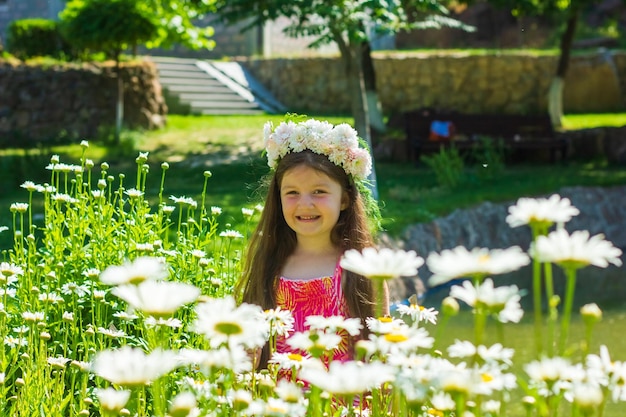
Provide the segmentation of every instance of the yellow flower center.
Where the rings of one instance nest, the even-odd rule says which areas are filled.
[[[393,321],[394,320],[390,317],[379,317],[378,320],[383,323],[389,323]]]
[[[299,362],[301,362],[303,358],[302,355],[295,353],[290,353],[287,355],[288,359]]]
[[[490,382],[494,379],[492,375],[488,373],[485,373],[481,375],[481,378],[483,382]]]
[[[220,333],[227,335],[233,335],[242,333],[242,329],[243,330],[241,327],[238,323],[224,322],[220,322],[222,323],[217,323],[215,326],[215,330],[219,332]]]
[[[392,343],[400,343],[405,341],[409,339],[405,336],[406,335],[395,333],[389,333],[384,336],[385,340]]]

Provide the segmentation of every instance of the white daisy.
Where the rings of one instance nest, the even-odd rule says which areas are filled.
[[[548,227],[555,223],[566,223],[573,217],[579,214],[579,210],[573,206],[568,198],[561,198],[559,195],[555,194],[548,198],[520,198],[514,206],[509,207],[509,215],[505,218],[510,227],[516,227],[528,224],[542,224]]]
[[[192,349],[183,349],[179,351],[178,359],[181,365],[190,365],[198,367],[208,375],[214,370],[219,369],[223,369],[230,370],[238,374],[252,371],[252,362],[250,356],[246,350],[241,346],[233,345],[229,347],[219,347],[206,350]]]
[[[344,253],[340,261],[341,267],[345,269],[369,278],[378,279],[390,279],[402,276],[412,276],[417,275],[418,268],[423,265],[424,260],[413,251],[394,250],[389,248],[381,248],[380,250],[370,247],[364,249],[360,252],[354,249],[349,250]]]
[[[196,208],[197,206],[197,202],[193,199],[189,197],[183,196],[178,197],[172,196],[170,196],[170,199],[175,203],[181,205],[186,205],[190,207],[191,208]]]
[[[449,393],[443,392],[436,392],[431,398],[431,403],[434,409],[441,411],[455,411],[456,405]]]
[[[348,396],[349,395],[358,395],[374,388],[378,387],[383,383],[393,380],[394,375],[393,368],[379,362],[366,363],[354,361],[342,362],[334,361],[330,363],[328,371],[316,368],[303,368],[300,373],[300,378],[332,394]]]
[[[406,324],[403,320],[395,318],[389,317],[382,317],[378,318],[368,317],[366,320],[366,324],[369,330],[374,333],[381,334],[389,333],[399,328],[402,328],[406,326]]]
[[[418,323],[424,321],[436,324],[438,312],[433,308],[427,308],[423,306],[413,303],[409,304],[411,305],[399,304],[397,308],[398,313],[402,316],[406,316],[410,317],[413,322]]]
[[[523,311],[519,303],[521,297],[518,287],[514,285],[508,286],[494,287],[493,280],[488,278],[476,288],[469,280],[464,281],[461,286],[456,285],[451,288],[450,295],[451,296],[465,302],[472,307],[484,307],[488,309],[491,314],[496,314],[501,322],[519,322],[523,314]]]
[[[293,329],[294,323],[294,319],[292,314],[290,310],[285,310],[278,307],[275,309],[271,309],[263,311],[263,316],[268,323],[271,335],[287,336]]]
[[[322,363],[314,359],[313,359],[308,355],[302,355],[298,353],[292,352],[274,352],[269,362],[277,365],[280,369],[291,370],[298,370],[305,366],[315,366],[315,364],[311,365],[311,362]]]
[[[124,407],[130,398],[131,391],[125,390],[117,390],[113,388],[97,388],[96,391],[96,395],[100,404],[101,408],[106,411],[117,413]]]
[[[571,235],[564,229],[559,229],[546,236],[540,236],[531,245],[529,252],[532,256],[542,262],[551,262],[559,265],[565,268],[572,268],[576,269],[590,265],[606,268],[610,263],[620,267],[622,263],[620,258],[622,251],[618,248],[614,247],[612,243],[604,239],[604,235],[600,234],[590,237],[589,231],[575,231]]]
[[[15,264],[6,262],[0,262],[0,282],[6,281],[10,278],[19,276],[23,275],[24,271],[23,268]]]
[[[161,280],[167,278],[168,272],[166,265],[161,258],[153,257],[143,256],[129,262],[125,262],[122,266],[109,266],[101,273],[100,278],[101,282],[108,285],[131,284],[136,284],[148,280]]]
[[[237,239],[245,237],[239,232],[234,230],[225,230],[227,231],[220,232],[219,236],[222,237],[224,237],[230,239]]]
[[[427,265],[433,275],[428,282],[429,286],[434,286],[442,284],[456,278],[465,277],[482,277],[507,273],[514,271],[530,263],[528,255],[522,251],[521,247],[515,246],[505,249],[497,249],[491,250],[487,248],[475,248],[470,251],[461,245],[455,248],[443,250],[440,254],[435,253],[431,253],[426,260]]]
[[[200,296],[200,290],[193,285],[179,282],[155,281],[143,281],[137,285],[127,284],[113,288],[112,293],[125,301],[133,308],[155,317],[163,317],[172,315],[176,310],[184,305],[194,301]]]
[[[133,386],[146,385],[163,375],[168,373],[176,368],[178,364],[176,351],[155,350],[147,355],[142,349],[131,347],[127,345],[117,350],[105,350],[97,353],[91,367],[93,373],[110,382],[122,386]]]
[[[359,335],[362,328],[362,324],[360,318],[347,318],[340,316],[332,316],[326,317],[318,315],[305,317],[305,325],[308,325],[311,330],[318,330],[326,332],[337,332],[340,330],[346,330],[351,336],[355,336]]]
[[[423,328],[419,328],[404,326],[386,333],[378,335],[370,334],[370,339],[373,343],[376,351],[384,355],[392,356],[399,354],[407,354],[415,352],[419,349],[431,349],[434,343],[434,338],[430,337],[427,331]]]
[[[223,298],[217,298],[198,304],[195,309],[197,317],[192,327],[195,332],[204,335],[211,345],[216,347],[226,343],[242,344],[249,348],[261,347],[265,344],[269,333],[269,327],[263,318],[261,308],[255,305],[244,303],[237,307],[232,296]]]
[[[47,358],[47,362],[52,368],[61,369],[65,369],[67,363],[70,362],[70,359],[63,357],[49,357]]]
[[[585,411],[583,415],[592,415],[598,408],[602,404],[604,399],[604,395],[600,386],[597,384],[590,382],[575,382],[571,390],[572,402],[581,409]]]
[[[306,330],[308,331],[297,332],[286,340],[287,344],[293,349],[297,350],[306,351],[317,357],[321,356],[321,353],[326,352],[330,352],[338,348],[342,340],[342,337],[334,333],[315,332]]]
[[[181,392],[174,397],[171,401],[169,411],[169,415],[174,416],[189,416],[192,411],[196,408],[197,402],[194,394],[190,392]]]

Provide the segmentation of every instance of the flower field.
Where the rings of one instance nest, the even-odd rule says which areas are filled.
[[[160,173],[150,173],[147,153],[139,153],[132,183],[124,174],[110,175],[107,162],[97,165],[87,157],[89,146],[85,141],[80,165],[66,164],[53,155],[49,164],[50,182],[43,184],[23,182],[25,201],[11,204],[12,225],[0,226],[0,233],[12,234],[12,248],[1,248],[0,273],[0,416],[357,416],[474,417],[519,416],[607,416],[605,406],[626,402],[626,363],[612,359],[610,350],[603,344],[596,352],[588,349],[595,325],[603,313],[594,303],[579,311],[586,329],[584,344],[571,336],[574,285],[579,268],[621,265],[622,252],[601,236],[590,236],[584,231],[567,232],[562,227],[578,210],[556,195],[548,199],[520,199],[507,218],[510,227],[530,227],[536,239],[527,254],[520,249],[456,248],[421,258],[411,251],[374,250],[347,254],[341,264],[380,283],[428,267],[436,284],[466,276],[462,285],[453,286],[439,311],[420,307],[415,301],[399,306],[395,316],[369,318],[370,338],[356,343],[354,362],[331,361],[341,332],[358,335],[362,323],[353,319],[310,317],[310,330],[289,337],[295,353],[274,355],[267,370],[253,372],[253,351],[267,343],[272,346],[277,335],[290,333],[290,312],[237,304],[230,294],[240,270],[241,251],[249,230],[233,230],[220,223],[221,208],[206,194],[211,172],[200,173],[200,199],[164,194],[169,166],[163,162]],[[525,315],[519,303],[522,294],[516,286],[497,286],[497,275],[532,263],[535,306],[530,358],[520,365],[514,350],[501,342],[486,344],[486,326],[516,326]],[[471,337],[444,346],[436,342],[459,311],[460,303],[472,307]],[[564,269],[568,287],[562,299],[552,289],[552,268]],[[157,195],[146,194],[147,175],[162,176]],[[262,207],[242,207],[243,224],[252,224]],[[542,299],[548,303],[547,312],[541,311]]]

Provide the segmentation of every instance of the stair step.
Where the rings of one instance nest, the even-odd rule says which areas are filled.
[[[175,71],[165,70],[163,71],[159,70],[159,76],[163,78],[174,78],[197,79],[207,79],[207,78],[211,79],[213,77],[208,77],[206,73],[205,73],[200,70],[194,71],[195,70],[183,71]]]
[[[161,84],[165,86],[185,85],[206,86],[224,86],[215,79],[208,78],[201,79],[175,78],[160,78]]]
[[[157,63],[156,68],[161,72],[166,70],[169,71],[193,71],[205,73],[194,64],[196,63],[177,63],[171,62],[173,63]]]
[[[163,56],[151,56],[147,58],[153,61],[158,72],[160,82],[169,100],[174,100],[173,104],[185,106],[194,114],[220,115],[243,114],[265,114],[267,105],[255,98],[249,86],[241,83],[234,72],[234,66],[226,67],[216,71],[212,66],[196,59],[190,58],[178,58]]]
[[[238,109],[253,109],[258,107],[255,103],[243,102],[239,101],[235,102],[229,101],[198,100],[193,101],[188,102],[192,108],[204,109],[213,108]]]
[[[178,85],[166,85],[162,83],[163,87],[169,91],[173,93],[180,94],[188,93],[209,94],[224,94],[229,93],[234,94],[234,92],[226,87],[222,85],[186,85],[182,84]]]
[[[245,103],[249,103],[249,102],[236,94],[232,93],[230,94],[225,94],[215,93],[211,94],[201,93],[181,93],[177,95],[181,100],[190,102],[195,101],[202,101],[208,99],[221,102],[224,101],[228,101]]]
[[[206,109],[199,112],[200,114],[205,115],[255,115],[264,114],[264,111],[259,109],[225,109]]]

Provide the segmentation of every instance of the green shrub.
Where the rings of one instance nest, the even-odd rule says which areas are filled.
[[[50,56],[58,58],[69,57],[71,53],[69,46],[63,39],[59,32],[57,24],[55,21],[47,19],[23,19],[12,21],[8,28],[7,51],[21,59],[25,59],[40,56]]]
[[[444,187],[448,187],[453,188],[459,185],[464,169],[464,161],[456,147],[452,146],[446,149],[442,147],[439,152],[431,155],[425,155],[421,156],[420,160],[434,171],[438,184]]]
[[[505,147],[503,141],[500,139],[483,136],[478,137],[479,146],[477,146],[472,153],[472,158],[476,164],[476,173],[478,178],[482,180],[489,180],[495,178],[501,174],[505,167]]]

